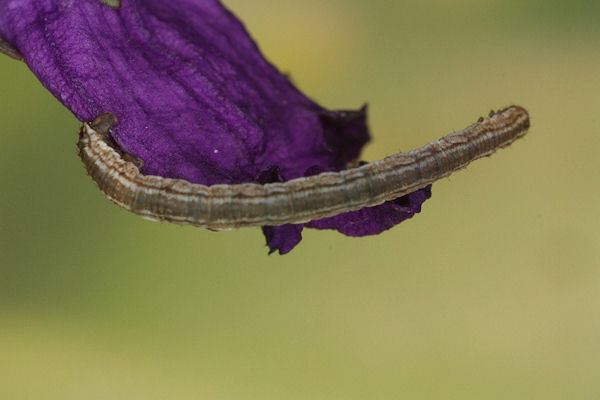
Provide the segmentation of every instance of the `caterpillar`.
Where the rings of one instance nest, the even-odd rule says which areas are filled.
[[[299,178],[280,183],[261,184],[249,183],[207,186],[182,180],[142,174],[135,160],[118,149],[109,138],[110,128],[118,122],[113,114],[106,112],[93,121],[84,123],[80,131],[78,144],[79,154],[88,173],[106,197],[122,208],[149,219],[216,230],[225,230],[246,227],[302,223],[381,204],[422,188],[465,167],[472,161],[493,154],[496,150],[508,146],[526,134],[530,125],[528,112],[520,106],[512,106],[480,119],[473,125],[407,153],[399,153],[375,162],[337,172],[327,172],[312,176]]]

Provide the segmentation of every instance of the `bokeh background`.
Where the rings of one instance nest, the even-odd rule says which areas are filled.
[[[269,59],[290,75],[301,89],[329,108],[356,108],[368,101],[373,139],[363,157],[368,160],[417,147],[474,122],[482,114],[514,103],[528,107],[533,122],[529,137],[437,184],[422,214],[379,236],[354,240],[333,232],[305,230],[303,243],[288,256],[269,256],[259,229],[220,233],[148,222],[125,212],[105,200],[85,173],[74,148],[79,122],[46,92],[23,64],[0,56],[0,399],[597,399],[600,394],[600,195],[598,175],[600,168],[600,2],[589,0],[453,0],[225,0],[245,23]]]

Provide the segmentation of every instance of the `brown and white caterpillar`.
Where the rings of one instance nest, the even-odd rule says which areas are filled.
[[[79,153],[87,171],[106,197],[122,208],[149,219],[217,230],[305,222],[377,205],[420,189],[465,167],[472,161],[490,155],[499,149],[509,145],[526,134],[530,124],[527,111],[521,107],[512,106],[495,113],[460,131],[406,153],[399,153],[375,162],[338,172],[328,172],[280,183],[262,184],[249,183],[207,186],[186,181],[142,174],[136,164],[114,146],[109,138],[109,130],[117,121],[112,113],[104,113],[93,122],[83,123],[78,142]]]

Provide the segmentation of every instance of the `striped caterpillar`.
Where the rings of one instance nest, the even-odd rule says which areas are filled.
[[[420,189],[465,167],[472,161],[490,155],[500,148],[506,147],[527,133],[529,126],[529,117],[526,110],[516,105],[495,113],[460,131],[406,153],[399,153],[359,167],[295,179],[281,183],[259,184],[249,183],[207,186],[186,181],[142,174],[131,157],[117,149],[109,138],[109,130],[117,121],[112,113],[104,113],[92,122],[82,124],[78,142],[79,154],[89,174],[106,197],[122,208],[149,219],[217,230],[223,230],[247,227],[305,222],[377,205]]]

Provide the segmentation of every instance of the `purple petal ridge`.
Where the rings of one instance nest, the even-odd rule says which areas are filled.
[[[124,0],[121,10],[112,9],[95,0],[23,0],[19,1],[0,1],[0,36],[22,53],[24,60],[46,88],[51,92],[82,121],[90,121],[103,112],[113,112],[121,123],[113,129],[113,139],[124,151],[144,161],[143,173],[181,179],[206,185],[251,182],[263,183],[284,181],[325,170],[339,171],[358,158],[363,147],[369,140],[365,107],[356,111],[330,111],[313,102],[294,87],[289,80],[265,59],[241,23],[217,0]],[[307,223],[306,228],[336,229],[350,237],[377,234],[420,212],[421,204],[432,195],[429,187],[382,205]],[[302,224],[262,228],[271,252],[288,253],[301,241]]]

